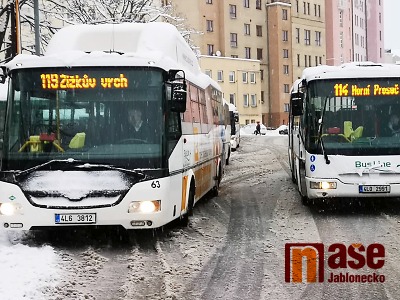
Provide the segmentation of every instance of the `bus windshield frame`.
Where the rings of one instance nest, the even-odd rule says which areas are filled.
[[[351,79],[337,79],[315,80],[308,82],[305,93],[304,112],[301,118],[303,136],[306,148],[309,152],[315,154],[346,155],[355,156],[378,155],[400,155],[400,124],[396,125],[399,131],[395,132],[390,129],[389,120],[395,115],[400,116],[400,78],[353,78]]]
[[[10,84],[9,107],[6,118],[3,151],[2,171],[24,170],[52,160],[73,159],[89,163],[104,164],[130,169],[162,169],[166,167],[165,132],[166,83],[167,79],[166,72],[158,68],[138,67],[52,67],[13,70],[10,76]],[[128,114],[131,109],[140,109],[142,116],[141,126],[146,129],[146,137],[135,138]]]

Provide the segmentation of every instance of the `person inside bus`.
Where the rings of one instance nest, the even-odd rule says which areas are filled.
[[[126,133],[127,139],[135,139],[139,140],[148,141],[150,140],[150,136],[149,129],[144,121],[142,117],[142,110],[137,107],[132,108],[128,109],[128,129]]]
[[[400,135],[400,119],[396,114],[392,114],[389,119],[388,127],[392,136],[396,136]]]

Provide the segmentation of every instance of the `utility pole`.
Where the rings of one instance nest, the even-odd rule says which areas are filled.
[[[40,37],[39,18],[39,7],[38,0],[34,0],[34,14],[35,40],[35,54],[39,56],[40,54]]]

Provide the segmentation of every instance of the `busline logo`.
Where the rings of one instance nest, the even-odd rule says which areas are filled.
[[[350,283],[354,282],[365,283],[381,283],[385,282],[385,276],[376,272],[377,270],[382,268],[384,264],[385,254],[385,249],[383,245],[378,243],[373,243],[367,246],[354,243],[347,246],[341,243],[335,243],[327,246],[327,264],[330,270],[338,270],[338,272],[330,271],[327,282],[332,283]],[[323,243],[285,243],[285,282],[300,283],[305,282],[309,283],[324,282],[325,260],[325,247]],[[370,271],[366,274],[358,274],[353,271],[364,268]],[[302,277],[305,272],[306,276]]]

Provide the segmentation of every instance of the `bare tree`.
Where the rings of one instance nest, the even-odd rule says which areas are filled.
[[[175,10],[170,2],[155,0],[49,0],[40,0],[39,4],[40,18],[40,25],[41,47],[42,51],[45,49],[53,34],[63,26],[77,24],[93,24],[130,22],[141,23],[159,21],[167,22],[175,25],[189,43],[193,49],[198,48],[191,43],[190,35],[198,32],[186,26],[183,18],[175,14]],[[25,36],[23,36],[23,50],[34,53],[34,41],[32,38],[34,30],[34,16],[33,12],[34,0],[22,0],[20,4],[21,8],[21,24],[25,30]]]

